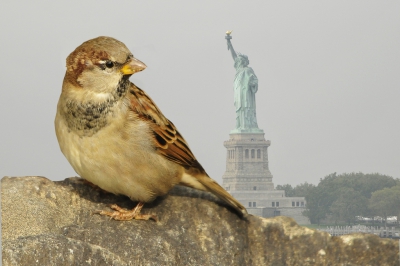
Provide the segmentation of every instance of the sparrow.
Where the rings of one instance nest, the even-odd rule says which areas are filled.
[[[76,48],[66,59],[66,71],[58,104],[55,120],[55,130],[61,151],[74,169],[82,178],[108,192],[129,197],[132,201],[139,202],[131,211],[115,205],[110,206],[114,211],[95,211],[101,215],[106,215],[116,220],[149,219],[157,220],[156,215],[145,215],[140,213],[144,204],[152,201],[157,197],[167,194],[177,184],[213,193],[229,205],[242,216],[247,213],[245,208],[206,173],[191,151],[188,144],[171,121],[166,118],[148,95],[133,83],[129,81],[130,76],[145,69],[146,65],[134,57],[125,44],[113,38],[101,36],[87,41]]]

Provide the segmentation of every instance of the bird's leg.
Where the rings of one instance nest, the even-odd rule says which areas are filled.
[[[129,210],[122,208],[115,204],[111,205],[110,208],[116,211],[111,212],[105,211],[96,211],[93,213],[99,213],[97,214],[109,216],[113,219],[122,221],[133,220],[131,219],[142,220],[147,220],[152,219],[157,222],[157,217],[154,215],[150,215],[140,214],[140,212],[144,204],[143,202],[139,202],[136,207],[131,210]]]

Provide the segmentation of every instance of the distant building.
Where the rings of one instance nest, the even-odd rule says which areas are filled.
[[[273,177],[269,169],[268,160],[268,148],[271,142],[269,140],[265,140],[263,132],[257,133],[243,133],[245,132],[236,133],[234,129],[230,135],[230,139],[224,142],[224,146],[227,148],[226,171],[223,176],[223,187],[233,196],[245,206],[250,214],[257,215],[262,217],[287,216],[294,218],[300,224],[310,224],[309,219],[302,214],[305,209],[306,202],[304,197],[285,197],[285,190],[275,190],[272,180]]]

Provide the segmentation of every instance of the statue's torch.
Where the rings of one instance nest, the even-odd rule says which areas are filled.
[[[228,45],[228,50],[230,50],[230,45],[229,45],[231,38],[232,40],[231,32],[232,34],[232,30],[228,31],[230,30],[226,31],[226,34],[225,39],[227,39]]]

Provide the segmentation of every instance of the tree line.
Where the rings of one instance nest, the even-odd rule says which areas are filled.
[[[305,197],[306,201],[306,210],[302,213],[309,218],[311,223],[318,224],[324,219],[328,217],[336,222],[341,221],[351,224],[356,222],[356,216],[371,217],[380,216],[386,220],[388,216],[397,216],[399,222],[400,210],[400,180],[389,176],[376,173],[371,174],[355,173],[346,173],[338,175],[335,172],[321,179],[317,186],[306,182],[293,187],[289,184],[275,186],[277,190],[285,190],[286,197]]]

